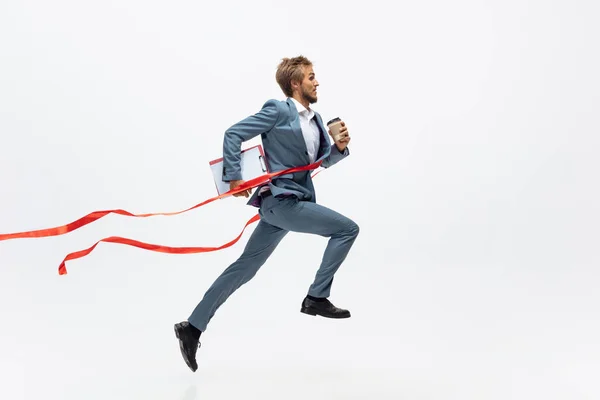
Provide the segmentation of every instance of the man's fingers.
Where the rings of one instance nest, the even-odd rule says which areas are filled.
[[[234,197],[243,197],[241,196],[248,198],[250,195],[250,191],[248,190],[247,190],[233,194]]]
[[[243,191],[242,191],[232,195],[235,197],[243,197],[241,196],[248,198],[250,195],[250,190],[248,189]]]

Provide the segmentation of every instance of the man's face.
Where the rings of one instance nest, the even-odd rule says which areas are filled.
[[[304,79],[300,86],[300,94],[302,98],[309,102],[309,104],[317,103],[317,88],[319,84],[315,76],[312,65],[308,67],[303,67],[304,75]]]

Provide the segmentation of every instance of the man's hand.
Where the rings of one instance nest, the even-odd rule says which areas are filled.
[[[346,127],[344,122],[342,120],[341,124],[342,126],[340,129],[340,139],[336,141],[337,140],[333,139],[336,146],[340,152],[344,152],[344,151],[348,145],[351,139],[349,135],[347,127]],[[331,130],[329,130],[329,134],[333,137]]]
[[[246,182],[243,180],[232,180],[234,181],[230,181],[230,190],[232,190]],[[239,197],[243,196],[247,198],[250,196],[251,190],[252,189],[246,189],[246,190],[233,194],[234,197]]]

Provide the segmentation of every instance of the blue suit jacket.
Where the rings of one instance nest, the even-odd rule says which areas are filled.
[[[298,111],[292,100],[289,98],[285,101],[271,99],[267,101],[259,112],[246,118],[227,129],[224,136],[223,149],[223,181],[227,182],[242,179],[240,162],[241,158],[241,147],[242,143],[260,135],[265,153],[267,164],[270,172],[276,172],[287,169],[309,165],[310,161],[300,124]],[[294,195],[303,200],[316,202],[316,196],[310,170],[276,176],[268,184],[273,196],[286,195]],[[349,155],[349,148],[345,149],[343,153],[338,150],[335,144],[331,142],[328,132],[320,115],[315,112],[315,119],[320,131],[320,144],[316,161],[322,160],[322,168],[328,168]],[[260,208],[261,199],[257,188],[247,204]]]

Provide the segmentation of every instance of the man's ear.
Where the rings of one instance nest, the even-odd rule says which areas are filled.
[[[296,90],[300,88],[301,87],[301,83],[297,81],[293,80],[291,80],[291,82],[292,90]]]

